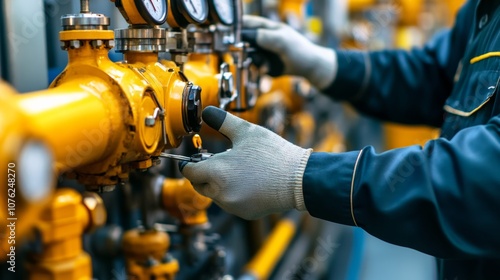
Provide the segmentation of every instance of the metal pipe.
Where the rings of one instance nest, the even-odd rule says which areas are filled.
[[[81,8],[80,13],[89,13],[90,11],[89,4],[89,0],[80,0]]]
[[[233,3],[234,7],[235,7],[234,11],[235,15],[234,34],[234,45],[238,45],[241,41],[241,37],[243,10],[243,5],[242,0],[234,0]]]
[[[59,171],[82,166],[98,161],[109,153],[109,143],[114,139],[116,134],[121,134],[116,130],[123,123],[122,112],[113,108],[120,105],[107,84],[92,78],[83,78],[76,81],[63,84],[55,88],[27,94],[14,96],[9,102],[18,108],[26,117],[22,126],[27,126],[30,131],[44,141],[54,152],[54,158]]]

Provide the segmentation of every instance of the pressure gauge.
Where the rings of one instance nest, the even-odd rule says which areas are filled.
[[[205,22],[208,16],[208,5],[207,0],[169,0],[169,5],[171,10],[171,14],[176,22],[167,21],[171,27],[185,27],[189,24],[201,24]]]
[[[129,24],[139,24],[160,25],[166,22],[167,16],[167,0],[116,0],[115,4]]]
[[[209,0],[210,14],[210,18],[213,24],[215,22],[227,25],[232,25],[234,22],[234,9],[233,0]]]

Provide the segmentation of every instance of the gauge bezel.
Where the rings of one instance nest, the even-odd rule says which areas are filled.
[[[220,16],[220,11],[216,8],[215,1],[217,0],[208,0],[209,8],[209,19],[210,23],[220,23],[224,25],[229,26],[233,25],[235,21],[235,12],[234,1],[230,0],[229,1],[231,5],[232,17],[232,21],[230,22],[225,21],[221,15]]]
[[[168,5],[167,0],[161,0],[159,1],[163,1],[163,14],[160,20],[156,20],[148,11],[145,5],[143,0],[134,0],[134,3],[138,11],[141,16],[146,22],[147,23],[151,25],[161,25],[165,23],[167,19],[168,11]]]
[[[192,16],[188,11],[186,4],[183,0],[170,0],[171,8],[175,20],[181,27],[185,27],[190,24],[203,24],[207,20],[209,13],[209,8],[207,0],[200,0],[204,6],[202,17],[201,19],[197,19]]]

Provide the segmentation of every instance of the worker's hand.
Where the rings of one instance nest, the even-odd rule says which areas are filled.
[[[222,153],[216,154],[208,159],[197,163],[187,163],[183,161],[180,165],[181,171],[199,193],[210,198],[226,211],[246,219],[256,219],[265,215],[292,209],[305,210],[304,200],[302,192],[302,184],[303,174],[309,157],[312,151],[295,146],[267,129],[250,123],[215,107],[207,107],[202,114],[204,122],[224,135],[233,143],[232,149]]]
[[[269,61],[269,74],[273,76],[277,76],[285,74],[305,77],[307,79],[320,90],[324,89],[332,83],[336,75],[337,68],[337,58],[334,50],[316,45],[310,41],[291,27],[283,23],[272,21],[265,18],[255,16],[245,15],[243,19],[243,40],[268,52]]]

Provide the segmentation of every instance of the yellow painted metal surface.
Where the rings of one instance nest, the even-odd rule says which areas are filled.
[[[217,77],[220,71],[219,64],[220,66],[220,60],[216,54],[191,54],[188,57],[188,61],[184,65],[184,72],[188,78],[194,83],[198,85],[202,88],[202,102],[204,107],[209,106],[219,106],[218,92],[219,90],[219,83]]]
[[[196,192],[189,180],[184,178],[182,179],[165,179],[162,190],[162,201],[163,205],[171,215],[175,217],[184,225],[199,225],[207,223],[208,219],[206,211],[211,204],[212,200]]]
[[[45,196],[33,200],[27,201],[24,196],[18,163],[21,151],[26,144],[33,141],[40,142],[42,135],[38,135],[29,125],[29,119],[18,106],[14,106],[11,102],[12,99],[18,96],[14,89],[9,86],[4,82],[0,80],[0,164],[4,170],[0,175],[0,190],[3,199],[0,200],[0,206],[3,211],[0,211],[0,226],[5,237],[0,239],[0,252],[10,252],[12,244],[19,248],[18,245],[22,243],[30,230],[33,224],[38,218],[40,213],[50,201],[51,194],[56,182],[56,174],[54,171],[51,182],[47,182],[48,186],[40,186],[40,188],[48,188]],[[12,231],[6,226],[11,223],[6,218],[18,218],[15,222],[15,231]],[[9,215],[8,206],[11,203],[14,215]],[[0,254],[0,260],[6,259],[6,254]],[[12,243],[14,239],[16,243]]]
[[[282,0],[278,2],[278,12],[281,19],[284,20],[290,15],[292,15],[298,19],[302,21],[304,20],[304,16],[305,4],[309,1],[307,0]]]
[[[420,16],[423,11],[424,1],[420,0],[399,0],[395,3],[398,13],[400,14],[399,19],[400,23],[404,25],[419,25]]]
[[[167,233],[153,230],[147,231],[141,231],[137,229],[133,229],[126,232],[123,237],[123,248],[126,260],[127,274],[131,279],[144,280],[154,279],[161,280],[173,280],[179,269],[179,264],[177,260],[173,259],[166,259],[165,255],[169,248],[170,244],[170,240]]]
[[[69,176],[76,178],[85,185],[116,185],[118,178],[126,178],[129,169],[139,166],[146,168],[152,165],[151,157],[158,154],[165,148],[177,147],[181,143],[182,137],[189,134],[184,125],[182,107],[187,82],[181,75],[177,66],[169,62],[159,63],[157,54],[141,54],[127,53],[125,57],[129,63],[114,63],[108,59],[108,48],[104,45],[97,47],[85,38],[81,41],[81,47],[68,49],[69,62],[62,74],[55,79],[50,89],[34,93],[9,97],[9,105],[18,108],[22,115],[26,116],[25,125],[53,149],[55,155],[57,171],[67,171]],[[147,126],[144,119],[148,116],[153,116],[158,105],[156,99],[166,111],[165,129],[167,133],[167,144],[163,142],[161,122],[158,118],[153,126]],[[87,32],[77,30],[61,32],[60,39],[74,38],[82,38],[82,34],[90,38],[93,33],[98,39],[100,35],[110,33],[98,31]]]
[[[91,261],[89,255],[83,251],[82,242],[82,235],[90,223],[89,210],[84,206],[81,195],[73,189],[59,189],[55,194],[49,206],[44,209],[36,223],[43,245],[43,252],[35,255],[31,262],[28,263],[29,277],[34,280],[52,279],[57,280],[83,280],[92,279],[92,274]]]
[[[268,237],[264,244],[258,252],[247,265],[245,268],[245,272],[252,275],[257,279],[268,279],[270,275],[291,241],[296,231],[296,224],[292,221],[285,218],[280,221],[275,227],[272,232]]]
[[[360,11],[376,4],[377,1],[375,0],[349,0],[348,3],[348,7],[350,12]]]

